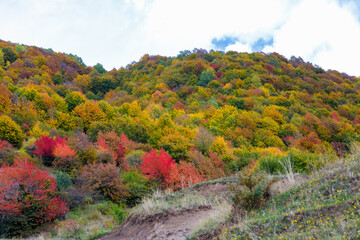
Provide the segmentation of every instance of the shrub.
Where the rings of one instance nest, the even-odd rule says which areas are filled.
[[[138,168],[141,164],[141,159],[144,154],[144,151],[140,150],[136,150],[128,154],[125,159],[129,167]]]
[[[205,156],[199,158],[199,159],[196,163],[197,168],[200,174],[202,174],[207,180],[211,180],[223,177],[225,177],[224,169],[224,165],[221,159],[219,154],[210,152],[209,157],[205,157]]]
[[[12,148],[12,146],[8,141],[0,139],[0,150],[2,150],[8,148]]]
[[[261,207],[270,197],[270,186],[278,180],[277,178],[271,178],[264,173],[260,171],[254,171],[254,168],[250,167],[246,167],[240,172],[237,177],[237,181],[235,186],[231,185],[231,190],[233,193],[232,201],[235,211],[239,212],[242,210],[249,210]]]
[[[65,201],[69,208],[70,209],[74,209],[80,206],[86,202],[86,199],[88,199],[89,192],[88,192],[85,190],[73,187],[74,186],[69,186],[65,191],[60,193],[61,196]]]
[[[101,132],[98,135],[98,143],[97,141],[98,148],[102,151],[107,152],[111,154],[117,166],[122,166],[125,168],[126,165],[124,161],[125,160],[125,156],[126,150],[123,142],[121,138],[113,131],[110,132],[105,134]]]
[[[94,193],[100,194],[103,197],[114,202],[121,202],[121,200],[128,196],[126,188],[120,176],[119,170],[116,166],[112,164],[97,163],[93,164],[86,165],[82,171],[81,170],[80,178],[82,182],[84,188]]]
[[[27,231],[35,227],[44,222],[47,222],[59,217],[64,216],[68,209],[66,205],[59,197],[55,197],[56,186],[55,179],[49,176],[48,172],[39,170],[34,164],[29,162],[26,160],[16,160],[13,166],[5,166],[0,169],[0,236],[7,236],[20,234],[23,231]]]
[[[128,215],[128,213],[126,211],[126,205],[121,202],[117,204],[112,203],[111,206],[112,210],[112,214],[116,223],[119,224],[120,224],[124,221],[125,221]]]
[[[64,144],[59,144],[55,145],[53,152],[55,159],[53,162],[54,167],[60,170],[65,172],[70,173],[72,170],[77,169],[80,167],[80,161],[76,156],[76,151],[71,149],[67,144],[63,143]]]
[[[271,156],[266,156],[258,160],[258,168],[261,170],[270,174],[273,174],[284,171],[283,170],[283,168],[281,164],[287,157],[285,156],[277,156],[269,155]]]
[[[312,170],[314,166],[318,166],[316,167],[319,168],[320,159],[322,156],[321,154],[313,153],[308,152],[306,151],[295,149],[291,149],[289,153],[288,154],[296,172],[307,172]]]
[[[14,149],[12,148],[5,148],[0,150],[0,167],[4,165],[8,165],[9,166],[13,165],[15,159],[16,153]]]
[[[96,153],[96,155],[95,162],[100,163],[108,163],[115,164],[112,154],[108,153],[110,152],[102,151],[100,151]]]
[[[126,200],[126,203],[131,206],[133,206],[139,202],[141,201],[141,199],[148,195],[152,193],[151,184],[151,183],[146,177],[142,176],[139,172],[135,171],[129,171],[127,172],[122,174],[121,178],[123,179],[124,183],[126,186],[129,194]]]
[[[171,165],[176,163],[175,162],[171,157],[170,155],[166,153],[162,148],[158,154],[153,148],[149,153],[145,153],[142,158],[142,162],[140,168],[143,173],[150,179],[155,180],[162,184],[166,183],[165,182],[168,178],[170,174]]]
[[[66,173],[59,171],[56,172],[56,177],[55,177],[58,189],[61,191],[65,191],[66,189],[72,185],[71,177]]]
[[[0,167],[4,165],[13,165],[15,157],[15,151],[11,144],[6,141],[7,140],[1,140],[0,138]]]
[[[55,139],[45,136],[43,136],[43,137],[35,142],[36,150],[34,150],[34,153],[38,156],[40,156],[43,160],[44,165],[49,166],[51,166],[54,160],[54,149],[57,144],[65,144],[65,138],[57,137]]]
[[[192,164],[182,161],[181,161],[179,165],[175,164],[171,165],[171,167],[169,177],[166,181],[166,184],[170,189],[175,190],[183,189],[189,187],[202,181],[204,177],[196,170]]]
[[[20,148],[24,139],[24,135],[19,125],[16,124],[9,116],[3,115],[1,116],[0,117],[0,139],[5,140],[14,146]]]

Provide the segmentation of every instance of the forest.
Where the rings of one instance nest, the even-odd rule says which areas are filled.
[[[64,219],[67,213],[88,202],[97,203],[105,201],[123,214],[124,206],[134,206],[156,189],[176,191],[203,182],[231,176],[248,167],[271,174],[282,171],[281,160],[290,159],[295,172],[310,173],[334,161],[335,157],[346,157],[349,153],[351,142],[360,141],[360,78],[333,70],[325,70],[298,57],[287,58],[277,53],[240,53],[233,51],[227,52],[199,49],[181,51],[177,56],[172,57],[144,55],[141,59],[126,66],[108,71],[100,64],[86,66],[80,57],[37,47],[0,41],[0,237],[21,236],[40,226],[58,219]]]

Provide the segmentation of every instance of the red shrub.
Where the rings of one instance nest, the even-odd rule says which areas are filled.
[[[192,164],[181,161],[179,165],[175,164],[172,164],[170,168],[170,172],[169,177],[166,181],[166,185],[173,190],[177,190],[186,188],[198,183],[204,180],[203,176],[196,170]]]
[[[12,146],[8,141],[0,139],[0,150],[8,148],[12,148]]]
[[[143,173],[146,174],[147,177],[151,179],[156,180],[163,184],[167,181],[170,175],[171,165],[175,164],[175,162],[171,157],[170,155],[166,153],[162,148],[158,154],[153,148],[149,153],[145,153],[142,158],[142,162],[140,168]]]
[[[0,169],[0,216],[4,217],[6,226],[6,221],[9,221],[11,225],[17,225],[15,226],[7,226],[10,228],[20,228],[22,224],[24,228],[37,225],[43,222],[50,221],[65,214],[68,209],[66,205],[59,197],[55,197],[56,187],[55,179],[49,176],[47,171],[40,171],[34,164],[27,161],[28,160],[15,160],[14,166],[5,166]]]
[[[55,159],[53,162],[53,164],[56,168],[69,173],[74,169],[77,169],[80,165],[80,163],[76,156],[76,151],[71,149],[67,144],[63,143],[64,144],[56,144],[53,151],[53,156],[54,154]]]
[[[100,151],[106,152],[111,154],[117,166],[121,166],[126,169],[126,164],[124,163],[124,159],[126,152],[126,148],[124,142],[129,143],[127,142],[131,140],[128,140],[125,135],[120,137],[113,131],[110,132],[105,134],[101,132],[100,132],[98,136],[98,140],[97,144]]]
[[[48,136],[44,136],[39,140],[38,140],[35,142],[36,150],[34,150],[34,153],[38,156],[42,157],[45,165],[47,166],[51,166],[54,159],[54,152],[53,154],[54,149],[57,144],[65,144],[66,140],[65,138],[57,137],[55,139],[47,137]]]

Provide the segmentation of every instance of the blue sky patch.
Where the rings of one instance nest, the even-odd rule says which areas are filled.
[[[253,52],[259,52],[263,50],[265,46],[272,46],[273,44],[273,37],[272,37],[268,40],[266,40],[263,38],[258,39],[258,40],[251,45],[251,48]]]
[[[217,38],[212,39],[211,43],[215,46],[216,49],[225,50],[226,47],[230,45],[235,44],[239,39],[236,37],[229,36],[225,36],[219,39]]]

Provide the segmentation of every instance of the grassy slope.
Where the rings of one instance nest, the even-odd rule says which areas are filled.
[[[223,231],[221,238],[226,239],[360,239],[360,152],[358,147],[354,154],[336,164],[329,167],[312,175],[310,179],[296,188],[290,190],[279,195],[270,201],[264,209],[248,212],[244,212],[243,216],[239,219],[239,223]]]

